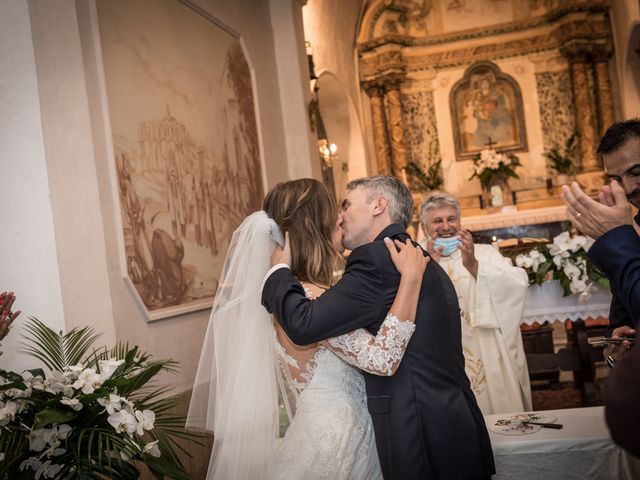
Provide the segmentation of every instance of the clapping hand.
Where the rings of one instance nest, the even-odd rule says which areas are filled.
[[[421,279],[430,260],[430,257],[426,256],[422,248],[418,245],[413,245],[410,239],[407,239],[406,243],[396,239],[393,241],[386,236],[384,240],[391,256],[393,262],[397,269],[403,277],[411,276],[417,279]]]
[[[473,238],[469,231],[462,229],[457,233],[461,243],[458,248],[461,252],[463,266],[476,278],[478,270],[478,262],[475,256],[475,248]]]
[[[632,225],[632,217],[630,208],[623,189],[616,180],[612,180],[610,186],[605,186],[598,197],[599,202],[592,199],[582,191],[578,184],[574,182],[569,186],[563,186],[562,197],[567,206],[567,213],[572,224],[583,233],[595,239],[612,229],[625,224]]]

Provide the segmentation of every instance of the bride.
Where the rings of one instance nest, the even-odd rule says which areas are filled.
[[[248,216],[233,234],[204,342],[189,412],[189,426],[202,426],[214,432],[214,443],[207,479],[381,479],[381,474],[362,376],[355,367],[377,375],[393,375],[415,327],[413,323],[423,273],[429,260],[419,247],[386,241],[389,252],[401,276],[400,286],[394,303],[376,336],[363,329],[309,346],[296,346],[260,304],[260,294],[264,277],[270,266],[270,258],[277,245],[284,246],[284,258],[290,257],[290,267],[305,289],[309,298],[315,298],[337,281],[342,264],[340,219],[335,201],[320,182],[308,178],[278,184],[264,199],[264,210]],[[278,439],[279,416],[291,422],[283,439]],[[286,243],[282,237],[282,231],[286,232]]]

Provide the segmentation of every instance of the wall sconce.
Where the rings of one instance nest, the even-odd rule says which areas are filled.
[[[328,167],[332,167],[334,162],[337,158],[337,146],[333,143],[329,144],[327,139],[319,139],[317,143],[320,156],[324,164]]]

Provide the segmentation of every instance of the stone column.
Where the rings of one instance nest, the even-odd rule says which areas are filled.
[[[608,67],[608,61],[611,53],[607,51],[600,51],[595,53],[593,57],[594,61],[596,92],[596,98],[599,106],[598,115],[600,134],[603,135],[608,127],[612,125],[615,121],[611,85]]]
[[[388,126],[390,139],[392,158],[392,173],[406,183],[407,149],[404,134],[404,123],[400,90],[401,79],[396,79],[387,83],[385,96],[387,103],[389,115],[389,121]]]
[[[373,83],[363,85],[370,99],[373,129],[374,144],[377,168],[379,174],[387,175],[392,173],[391,154],[389,140],[387,132],[387,123],[384,102],[384,90],[380,85]]]
[[[591,65],[585,52],[579,52],[571,51],[564,54],[569,58],[572,84],[575,104],[576,122],[577,129],[580,136],[579,140],[582,159],[582,172],[590,172],[600,170],[600,165],[596,155],[596,145],[599,139],[596,128],[596,113],[593,108],[593,103],[590,95],[589,82],[589,71]]]

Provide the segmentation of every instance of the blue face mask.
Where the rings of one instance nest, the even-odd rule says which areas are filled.
[[[439,252],[439,247],[445,247],[441,253],[442,256],[450,256],[456,251],[458,246],[461,242],[457,237],[443,238],[438,237],[434,243],[434,251]]]

